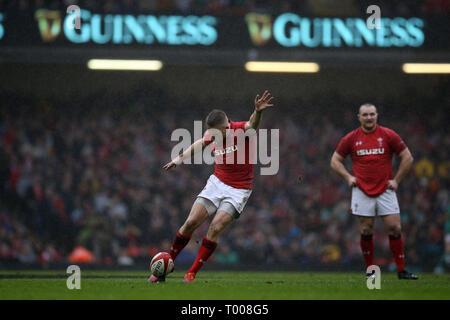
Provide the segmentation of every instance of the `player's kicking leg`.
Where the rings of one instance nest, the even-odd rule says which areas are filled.
[[[169,252],[174,262],[178,255],[182,250],[189,242],[193,233],[209,216],[208,212],[204,205],[196,200],[193,205],[189,215],[185,222],[181,227],[177,233],[174,239]],[[165,281],[165,276],[161,277],[157,277],[153,275],[151,275],[148,280],[149,283],[156,283]]]
[[[178,255],[182,250],[189,242],[194,231],[208,219],[209,215],[208,211],[204,204],[198,201],[195,201],[188,217],[177,233],[172,243],[169,253],[174,261]]]
[[[187,272],[184,278],[183,282],[188,283],[194,282],[195,277],[197,273],[203,265],[212,254],[217,246],[218,241],[220,236],[233,219],[233,216],[229,213],[225,211],[219,209],[216,214],[216,215],[211,223],[206,236],[203,240],[201,245],[197,256],[192,266]]]

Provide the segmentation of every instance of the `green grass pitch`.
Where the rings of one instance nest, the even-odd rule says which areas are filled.
[[[69,275],[62,271],[0,271],[0,299],[16,300],[25,299],[68,299],[72,300],[81,299],[94,300],[115,299],[124,300],[128,299],[173,300],[319,300],[336,299],[340,300],[353,299],[398,299],[402,300],[421,299],[446,300],[450,299],[450,274],[437,275],[421,273],[417,281],[398,280],[395,273],[381,273],[381,289],[368,290],[363,273],[287,272],[247,272],[232,271],[224,272],[204,270],[199,273],[196,280],[193,284],[182,283],[184,273],[177,271],[169,275],[165,283],[151,284],[147,283],[148,273],[132,271],[81,271],[81,289],[68,290],[66,283]]]

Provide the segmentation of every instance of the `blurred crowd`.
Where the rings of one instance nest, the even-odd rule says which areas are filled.
[[[157,86],[146,87],[122,97],[116,97],[99,93],[79,101],[34,100],[8,95],[1,96],[0,131],[1,192],[0,203],[0,264],[13,262],[46,264],[60,261],[93,262],[105,265],[134,265],[148,262],[151,256],[162,250],[167,251],[175,234],[188,215],[193,202],[213,170],[213,165],[183,165],[166,173],[161,167],[170,160],[171,148],[178,142],[170,140],[172,131],[179,127],[193,131],[193,120],[203,120],[211,106],[194,101],[179,101]],[[254,191],[241,217],[229,226],[212,258],[217,264],[234,265],[281,265],[363,267],[359,243],[358,221],[349,214],[350,191],[345,182],[330,170],[329,160],[341,137],[358,126],[355,114],[358,107],[342,95],[318,97],[311,101],[278,101],[285,106],[302,106],[283,113],[275,113],[262,120],[261,128],[280,128],[280,166],[278,174],[271,176],[259,176],[259,164],[255,168]],[[414,167],[401,184],[398,191],[405,243],[407,264],[413,268],[446,271],[450,263],[450,204],[449,200],[450,136],[448,129],[448,105],[444,84],[430,99],[417,96],[412,92],[377,103],[381,124],[392,128],[403,137],[415,158]],[[375,229],[375,264],[394,269],[387,234],[379,221]],[[191,263],[207,230],[207,222],[195,232],[190,243],[177,259],[177,263]],[[233,121],[247,120],[251,111],[248,107],[224,109]]]
[[[343,0],[337,1],[331,0],[284,0],[280,1],[258,0],[109,0],[105,1],[85,0],[20,0],[16,1],[6,0],[0,0],[0,10],[32,10],[41,8],[65,10],[70,5],[74,4],[84,9],[108,13],[134,13],[151,12],[191,14],[220,14],[243,15],[249,12],[260,12],[276,14],[284,12],[298,12],[304,15],[366,15],[367,6],[378,5],[381,9],[382,15],[386,16],[395,15],[406,16],[431,14],[436,15],[448,15],[450,11],[450,0],[401,0],[397,1],[379,0]]]

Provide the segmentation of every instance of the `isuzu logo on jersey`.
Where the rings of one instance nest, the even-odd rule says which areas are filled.
[[[356,154],[359,156],[372,155],[380,154],[384,154],[385,153],[385,149],[383,148],[375,148],[373,149],[363,149],[357,150]]]
[[[237,145],[234,146],[230,146],[224,149],[218,150],[214,150],[214,154],[217,156],[218,156],[234,152],[239,149]]]
[[[276,175],[279,169],[279,129],[260,129],[257,131],[253,129],[249,129],[245,131],[241,129],[230,129],[225,138],[218,129],[207,129],[211,136],[214,137],[213,142],[202,150],[195,151],[192,157],[183,157],[182,163],[187,164],[255,164],[261,164],[260,171],[260,175]],[[172,148],[171,157],[173,160],[190,147],[192,143],[203,138],[203,121],[194,121],[194,126],[193,137],[190,131],[185,128],[178,128],[173,131],[171,137],[171,141],[180,141]]]

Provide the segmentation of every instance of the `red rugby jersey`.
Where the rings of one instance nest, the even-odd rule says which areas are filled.
[[[370,133],[365,133],[361,127],[352,131],[342,138],[335,152],[344,157],[351,155],[354,176],[356,177],[358,187],[366,194],[373,197],[380,195],[388,188],[387,184],[388,180],[392,179],[392,157],[394,153],[398,155],[406,148],[406,145],[399,135],[391,129],[377,125],[376,129]]]
[[[208,131],[205,132],[204,139],[205,144],[208,145],[212,143],[212,151],[214,152],[216,160],[214,172],[215,176],[224,183],[235,188],[242,189],[252,189],[253,181],[253,165],[254,161],[249,161],[253,155],[250,154],[251,149],[250,148],[251,139],[249,137],[245,137],[243,147],[238,141],[238,135],[245,133],[245,123],[248,121],[235,122],[229,121],[230,129],[233,130],[232,135],[229,139],[224,138],[221,146],[213,140]],[[245,162],[241,164],[238,163],[238,153],[243,152],[245,151]],[[228,162],[232,157],[233,159],[233,163]],[[218,163],[220,158],[222,159],[222,163]]]

